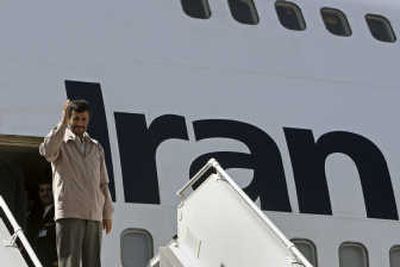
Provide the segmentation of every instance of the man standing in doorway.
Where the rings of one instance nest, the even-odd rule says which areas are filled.
[[[57,266],[57,260],[54,216],[54,205],[50,180],[47,177],[40,179],[37,188],[38,202],[33,206],[28,218],[27,229],[28,236],[41,262],[44,267],[52,267]]]
[[[41,155],[45,157],[47,161],[51,162],[53,173],[53,190],[55,206],[56,234],[57,251],[59,267],[79,267],[81,261],[83,267],[100,267],[100,253],[102,233],[102,227],[108,235],[112,227],[112,203],[108,186],[108,177],[106,168],[104,150],[97,140],[92,139],[86,132],[90,117],[90,108],[88,102],[84,100],[77,100],[71,101],[67,100],[64,105],[61,121],[45,138],[39,149]]]

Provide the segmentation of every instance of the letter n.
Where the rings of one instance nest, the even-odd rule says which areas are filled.
[[[332,214],[326,179],[325,168],[325,162],[327,157],[333,153],[342,153],[347,155],[354,161],[359,173],[368,218],[390,219],[397,220],[398,216],[391,180],[385,158],[377,146],[365,137],[353,133],[340,131],[330,132],[320,137],[316,143],[311,130],[290,128],[284,128],[285,133],[288,144],[294,172],[299,203],[300,211],[305,213]]]

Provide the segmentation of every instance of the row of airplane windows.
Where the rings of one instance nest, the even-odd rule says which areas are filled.
[[[141,229],[126,229],[121,235],[121,260],[122,266],[146,266],[148,260],[153,257],[153,239],[151,235],[148,231]],[[355,267],[353,266],[365,267],[369,267],[368,250],[363,244],[355,242],[343,242],[339,247],[338,254],[339,252],[339,266],[344,267]],[[291,240],[314,267],[318,267],[317,247],[312,241],[308,239],[295,238]],[[390,267],[396,267],[400,266],[400,245],[395,245],[390,249],[389,254]]]
[[[303,31],[306,29],[306,21],[299,6],[294,3],[287,1],[278,0],[275,4],[276,13],[282,26],[290,30]],[[344,12],[335,8],[325,7],[320,10],[322,19],[327,30],[334,35],[347,37],[352,35],[352,31],[350,25]],[[390,22],[384,15],[368,14],[364,17],[371,33],[374,38],[379,41],[392,43],[396,41],[396,35]],[[244,24],[255,25],[259,24],[259,18],[257,10],[253,0],[228,0],[228,3],[232,17],[237,21]],[[203,19],[209,19],[211,16],[211,11],[208,0],[181,0],[182,8],[187,15],[194,18]]]
[[[366,247],[363,244],[355,242],[343,242],[339,247],[339,266],[344,267],[355,267],[353,266],[367,267],[369,266],[368,251]],[[296,246],[310,262],[314,267],[318,267],[317,254],[317,249],[315,245],[311,240],[305,239],[292,239],[292,241]],[[395,245],[390,249],[389,253],[389,257],[390,267],[396,267],[400,266],[400,245]]]

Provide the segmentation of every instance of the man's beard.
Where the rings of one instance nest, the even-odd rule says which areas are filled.
[[[52,204],[52,198],[50,197],[42,197],[41,201],[43,205],[47,206],[48,205]]]
[[[86,128],[84,127],[78,126],[75,126],[71,127],[72,132],[77,135],[81,135],[79,136],[83,135],[83,134],[86,130]]]

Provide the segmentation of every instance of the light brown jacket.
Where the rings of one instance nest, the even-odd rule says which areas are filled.
[[[85,132],[83,139],[85,149],[83,154],[80,148],[80,141],[68,127],[60,123],[44,138],[44,142],[40,145],[39,150],[40,154],[45,157],[47,161],[51,162],[53,174],[53,193],[55,205],[55,219],[70,218],[75,218],[98,221],[102,221],[102,219],[111,219],[113,211],[112,203],[108,186],[109,181],[105,161],[104,151],[99,142],[93,139]]]

